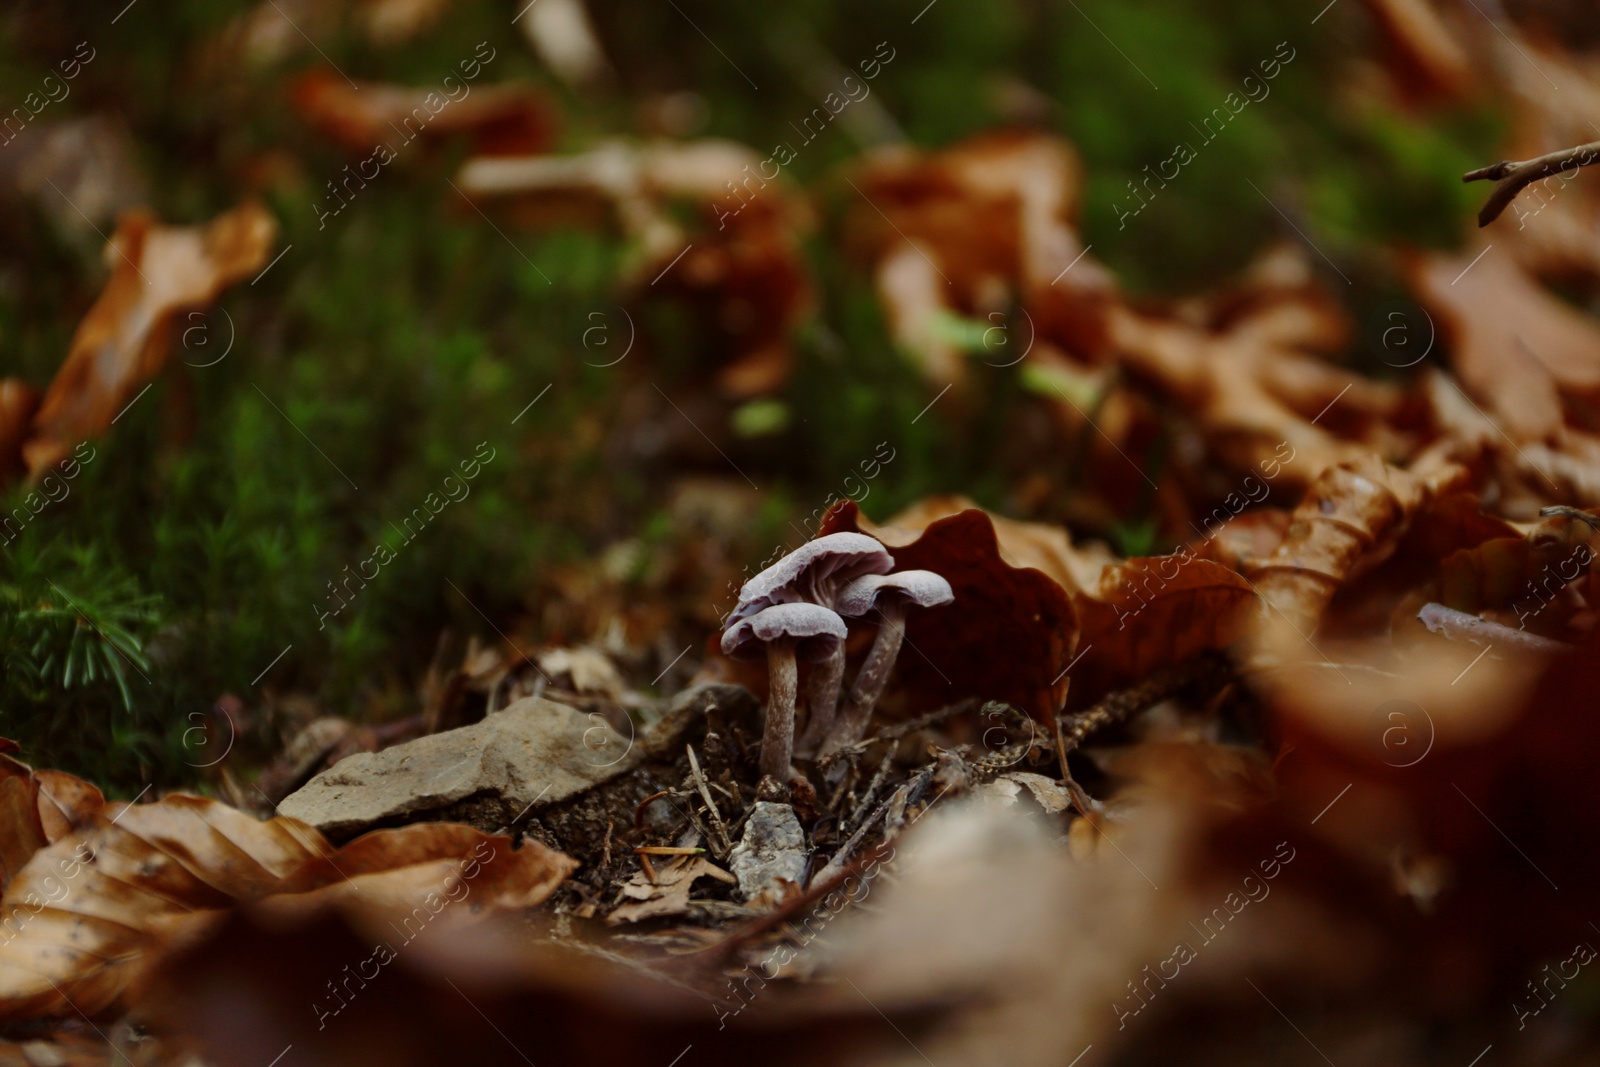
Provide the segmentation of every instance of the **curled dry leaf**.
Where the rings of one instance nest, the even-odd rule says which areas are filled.
[[[466,91],[458,98],[446,94],[446,87],[415,88],[371,82],[352,84],[336,71],[317,69],[300,76],[292,90],[293,105],[303,119],[350,151],[364,156],[374,153],[380,145],[388,146],[391,155],[420,136],[432,142],[460,134],[470,134],[476,152],[490,156],[519,156],[546,152],[553,142],[559,125],[555,112],[531,84],[476,85],[451,79]]]
[[[897,686],[908,695],[908,710],[927,710],[970,697],[1005,701],[1046,722],[1059,709],[1066,694],[1065,674],[1077,634],[1073,610],[1066,591],[1055,579],[1033,567],[1014,567],[1002,556],[994,522],[983,511],[971,509],[932,521],[920,532],[881,526],[873,531],[894,557],[896,570],[925,569],[945,577],[955,594],[952,604],[915,611],[906,617],[905,647],[896,663]],[[841,501],[824,517],[818,535],[862,529],[856,503]]]
[[[265,207],[251,201],[216,217],[204,226],[164,227],[146,212],[129,213],[122,218],[106,249],[106,263],[112,272],[110,280],[77,329],[66,358],[39,405],[23,455],[32,479],[41,477],[45,469],[66,458],[80,442],[105,432],[124,407],[165,365],[173,321],[180,312],[214,302],[225,287],[250,276],[265,264],[278,226]]]
[[[655,867],[655,877],[651,878],[641,869],[619,888],[622,902],[605,917],[609,926],[686,913],[690,906],[689,896],[695,881],[707,875],[725,881],[729,876],[703,857],[684,857]]]
[[[1384,463],[1379,457],[1370,455],[1359,461],[1326,469],[1293,513],[1285,538],[1270,555],[1246,568],[1264,602],[1264,613],[1285,620],[1304,636],[1313,635],[1334,595],[1357,574],[1380,563],[1391,554],[1418,506],[1439,488],[1466,474],[1462,468],[1447,468],[1427,480]]]
[[[1588,608],[1594,603],[1595,575],[1600,520],[1591,514],[1566,507],[1521,527],[1482,512],[1476,496],[1456,494],[1423,505],[1396,556],[1413,573],[1436,570],[1436,578],[1405,596],[1393,613],[1395,629],[1417,626],[1417,611],[1428,602],[1549,637],[1569,639],[1568,625],[1589,620]]]
[[[452,824],[420,824],[368,834],[337,850],[307,826],[283,817],[261,822],[213,800],[176,795],[145,805],[110,804],[35,853],[7,887],[0,905],[9,937],[0,946],[0,1019],[112,1014],[133,1005],[162,956],[213,926],[226,909],[272,897],[262,907],[293,916],[339,904],[369,922],[429,923],[452,904],[448,924],[488,911],[531,906],[544,900],[576,866],[573,860],[533,843],[513,853],[510,840]]]
[[[0,754],[0,891],[4,891],[39,849],[65,836],[104,808],[104,799],[99,789],[87,782],[59,771],[36,771],[8,756]],[[0,738],[0,753],[5,752],[13,743]]]

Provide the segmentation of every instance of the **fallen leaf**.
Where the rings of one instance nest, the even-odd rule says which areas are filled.
[[[450,913],[448,925],[486,911],[533,906],[548,897],[576,863],[533,842],[513,853],[510,840],[452,824],[421,824],[367,834],[336,851],[314,830],[286,817],[260,822],[217,801],[176,794],[148,804],[113,804],[84,820],[79,828],[38,849],[7,887],[0,904],[10,936],[0,947],[0,1018],[11,1019],[114,1014],[133,1005],[162,956],[212,927],[228,908],[270,897],[273,912],[299,915],[339,904],[371,923],[401,921],[411,914],[425,924],[452,902],[472,901]]]
[[[726,877],[726,872],[722,872],[702,856],[686,857],[680,862],[655,866],[656,877],[652,879],[641,869],[619,888],[624,902],[612,910],[606,918],[607,925],[633,923],[646,919],[685,914],[690,906],[689,896],[694,882],[701,877]]]
[[[1449,347],[1451,363],[1466,392],[1475,399],[1496,429],[1517,441],[1559,441],[1564,421],[1563,396],[1591,403],[1600,401],[1600,323],[1550,294],[1512,259],[1486,248],[1475,264],[1470,250],[1459,255],[1418,254],[1407,260],[1407,273],[1416,296],[1431,311]]]
[[[1224,566],[1182,550],[1168,556],[1132,558],[1105,569],[1095,590],[1074,595],[1072,604],[1079,624],[1078,661],[1072,672],[1074,697],[1091,701],[1113,689],[1135,683],[1159,667],[1175,664],[1202,651],[1225,649],[1245,634],[1259,599],[1248,580]]]
[[[406,87],[370,82],[352,84],[336,71],[318,68],[301,76],[292,87],[293,106],[303,119],[354,154],[371,155],[381,143],[394,154],[419,136],[433,142],[461,134],[470,135],[475,152],[489,156],[526,156],[548,151],[557,135],[558,121],[554,110],[533,86],[508,83],[472,86],[458,99],[446,95],[446,87]]]
[[[1278,615],[1306,637],[1313,635],[1335,593],[1361,571],[1375,566],[1392,553],[1416,508],[1431,494],[1465,471],[1455,467],[1429,483],[1370,455],[1359,461],[1329,468],[1323,472],[1294,511],[1285,538],[1270,555],[1246,568],[1264,603],[1262,616]]]
[[[1075,227],[1083,186],[1081,166],[1071,146],[1061,139],[1026,130],[982,134],[935,153],[897,147],[878,152],[863,166],[848,232],[874,266],[876,283],[897,343],[915,355],[928,381],[959,386],[967,379],[965,357],[938,333],[939,314],[952,312],[989,321],[1013,301],[1028,309],[1033,329],[1079,355],[1096,354],[1104,347],[1103,307],[1117,291],[1111,274],[1087,255]]]
[[[1297,293],[1253,307],[1215,329],[1172,318],[1161,318],[1119,307],[1111,312],[1110,338],[1123,365],[1151,381],[1184,406],[1200,424],[1214,449],[1232,466],[1305,486],[1324,469],[1371,451],[1371,445],[1342,437],[1328,427],[1344,425],[1381,431],[1398,404],[1398,394],[1391,388],[1340,369],[1305,350],[1343,333],[1343,315],[1334,306],[1309,294]]]
[[[1096,587],[1103,570],[1115,562],[1115,557],[1103,543],[1074,544],[1065,528],[1050,524],[1023,521],[984,511],[993,526],[1001,558],[1013,568],[1034,568],[1049,576],[1071,595]],[[971,498],[955,495],[936,495],[921,499],[880,524],[874,524],[858,513],[856,521],[860,530],[892,547],[908,544],[936,520],[971,510],[981,510]]]
[[[105,250],[111,279],[74,334],[69,351],[34,416],[32,436],[22,448],[31,479],[68,456],[81,441],[105,433],[124,408],[165,365],[170,331],[179,312],[214,302],[225,287],[250,276],[265,264],[276,232],[276,222],[263,206],[251,202],[218,216],[203,227],[172,227],[161,225],[147,212],[124,215]]]
[[[0,891],[4,891],[39,849],[62,838],[97,814],[105,805],[100,789],[87,782],[59,771],[35,771],[4,753],[16,750],[13,742],[0,740],[0,804]]]
[[[39,402],[39,394],[33,386],[19,378],[0,379],[0,489],[7,487],[24,469],[22,458],[22,447],[30,432],[32,419]]]
[[[1480,70],[1450,27],[1427,0],[1365,0],[1388,46],[1388,66],[1406,97],[1426,102],[1456,102],[1465,99],[1481,83]]]
[[[980,510],[973,509],[935,520],[907,541],[904,534],[882,538],[898,569],[926,569],[945,577],[955,594],[952,604],[910,612],[906,618],[905,647],[895,664],[895,685],[907,695],[907,710],[929,710],[969,697],[1004,701],[1045,722],[1060,708],[1066,693],[1065,673],[1076,638],[1074,612],[1066,591],[1054,578],[1032,567],[1014,567],[1002,557],[993,521]],[[848,499],[837,504],[824,518],[818,534],[861,530],[858,506]]]

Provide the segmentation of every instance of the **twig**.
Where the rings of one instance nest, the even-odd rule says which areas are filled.
[[[1198,682],[1221,682],[1226,676],[1227,662],[1217,653],[1203,653],[1177,663],[1158,669],[1137,685],[1109,695],[1092,708],[1069,717],[1069,723],[1057,754],[1064,764],[1066,755],[1078,749],[1091,734],[1113,724],[1124,721]]]
[[[709,785],[699,765],[692,745],[685,745],[691,769],[691,777],[707,807],[711,821],[722,843],[718,858],[726,857],[732,851],[732,844],[719,810],[710,793]]]
[[[1504,161],[1466,173],[1463,177],[1464,182],[1491,180],[1498,183],[1480,212],[1478,218],[1480,228],[1486,226],[1500,215],[1524,188],[1540,179],[1600,162],[1600,140],[1553,152],[1526,161]]]
[[[867,805],[871,803],[886,776],[893,758],[893,751],[886,753],[869,784],[855,806],[848,819],[844,821],[843,826],[848,830],[852,830],[857,827],[857,822],[865,813]]]
[[[1459,611],[1431,601],[1420,609],[1417,617],[1430,632],[1454,639],[1464,639],[1473,643],[1491,647],[1496,644],[1544,654],[1557,654],[1571,650],[1572,646]]]
[[[968,698],[910,720],[892,725],[863,740],[846,746],[835,752],[819,758],[817,764],[819,768],[824,768],[844,758],[858,755],[880,742],[897,740],[933,725],[943,722],[975,707],[977,703],[976,698]]]

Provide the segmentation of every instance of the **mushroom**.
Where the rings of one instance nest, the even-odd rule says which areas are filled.
[[[808,602],[832,609],[842,587],[866,574],[884,574],[893,567],[892,557],[879,541],[862,533],[840,532],[811,540],[750,579],[740,590],[739,602],[726,623],[730,629],[738,622],[777,604]],[[845,652],[842,640],[809,676],[807,689],[808,725],[798,745],[801,754],[809,754],[826,737],[834,720],[845,667]]]
[[[903,640],[905,612],[912,606],[927,608],[951,603],[954,598],[950,583],[943,577],[928,570],[911,570],[888,574],[871,574],[858,578],[843,590],[835,604],[842,615],[856,617],[876,608],[882,619],[872,647],[860,668],[845,703],[845,707],[823,747],[822,755],[831,754],[860,739],[872,712],[885,686]]]
[[[760,773],[782,782],[788,778],[793,749],[797,677],[796,658],[812,661],[826,659],[842,647],[847,631],[844,621],[833,609],[811,603],[788,603],[769,606],[730,625],[720,640],[723,653],[738,659],[757,659],[764,645],[769,667],[770,693],[760,757]]]

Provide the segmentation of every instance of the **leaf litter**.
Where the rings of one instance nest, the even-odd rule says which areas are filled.
[[[1314,1048],[1330,1061],[1443,1062],[1421,1051],[1429,1027],[1454,1029],[1433,1051],[1497,1043],[1556,1003],[1544,962],[1592,960],[1593,775],[1596,624],[1593,564],[1600,457],[1587,411],[1600,377],[1594,322],[1553,295],[1546,278],[1594,270],[1572,241],[1520,239],[1504,259],[1390,250],[1397,273],[1438,320],[1448,365],[1397,383],[1342,364],[1349,316],[1294,250],[1271,249],[1236,281],[1186,300],[1133,302],[1093,259],[1061,290],[1054,284],[1088,253],[1075,228],[1083,168],[1064,141],[1013,133],[982,135],[937,153],[883,150],[852,172],[885,207],[880,220],[824,232],[869,262],[890,330],[932,381],[980,390],[948,320],[1027,310],[1052,375],[1032,383],[1064,442],[1088,431],[1094,455],[1134,467],[1081,488],[1113,514],[1143,470],[1129,455],[1174,410],[1191,454],[1174,472],[1217,471],[1238,491],[1150,485],[1167,554],[1113,550],[1104,525],[1018,520],[938,496],[875,525],[852,499],[828,509],[817,535],[864,534],[886,550],[885,576],[925,570],[949,585],[950,603],[838,619],[846,693],[885,626],[903,626],[903,645],[864,736],[762,768],[778,685],[719,654],[703,603],[634,618],[628,637],[549,643],[532,655],[513,639],[435,659],[415,722],[381,732],[325,716],[303,720],[257,783],[262,811],[181,794],[108,802],[92,784],[0,754],[0,1011],[13,1062],[182,1062],[247,1063],[277,1043],[332,1062],[506,1061],[506,1046],[555,1062],[699,1051],[716,1062],[1073,1062],[1098,1046],[1133,1062],[1198,1030],[1231,1061],[1252,1056],[1243,1033],[1321,1007]],[[784,188],[725,236],[711,236],[719,187],[755,154],[732,144],[614,145],[551,156],[543,105],[509,93],[460,120],[484,151],[460,172],[462,188],[523,224],[608,217],[637,243],[619,293],[631,294],[684,243],[706,242],[663,296],[723,324],[710,376],[730,398],[765,396],[785,382],[814,283],[798,245],[819,215],[803,190]],[[198,228],[126,215],[106,247],[111,278],[43,393],[17,378],[0,386],[0,443],[9,472],[39,478],[162,371],[176,313],[205,305],[268,262],[276,223],[250,202]],[[617,771],[514,811],[526,782],[487,773],[434,804],[349,816],[332,835],[272,811],[313,789],[360,811],[359,768],[382,760],[400,783],[421,783],[423,751],[499,772],[513,765],[470,740],[523,714],[576,726],[552,744]],[[1430,4],[1371,2],[1391,50],[1374,91],[1424,103],[1470,92],[1469,56],[1519,48]],[[325,74],[299,83],[307,119],[350,143],[411,96],[390,88],[358,102]],[[649,695],[660,659],[636,649],[687,632],[703,641],[666,697]],[[795,732],[836,712],[820,659],[798,666]],[[598,565],[566,575],[620,624],[620,585]],[[1562,187],[1561,235],[1583,225],[1600,194]],[[1528,105],[1512,137],[1548,144],[1553,117]],[[816,584],[784,596],[828,616],[842,603]]]

